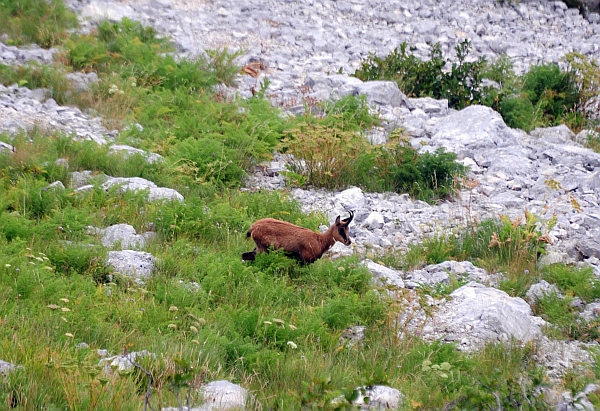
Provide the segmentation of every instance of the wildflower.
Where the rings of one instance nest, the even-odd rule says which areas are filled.
[[[289,346],[293,349],[296,349],[297,347],[297,345],[292,341],[288,341],[287,344]]]

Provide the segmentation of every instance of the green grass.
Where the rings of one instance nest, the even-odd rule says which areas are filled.
[[[452,345],[424,343],[418,339],[397,338],[393,320],[401,307],[371,289],[369,272],[353,257],[334,261],[324,259],[306,267],[278,253],[260,255],[254,264],[243,264],[239,256],[253,246],[245,237],[246,228],[258,218],[271,216],[315,229],[326,220],[320,215],[306,215],[282,192],[245,193],[197,184],[188,186],[173,167],[110,155],[104,147],[87,142],[74,142],[62,135],[40,134],[15,138],[16,153],[0,153],[0,255],[0,286],[2,321],[0,332],[0,358],[26,367],[4,379],[0,402],[14,404],[22,409],[78,407],[84,409],[140,409],[147,379],[140,371],[104,377],[94,350],[104,348],[115,354],[146,349],[158,355],[142,362],[153,375],[151,404],[175,405],[175,391],[169,390],[177,379],[188,375],[193,386],[223,377],[249,388],[262,406],[277,409],[333,409],[333,399],[361,385],[384,382],[402,390],[416,409],[436,409],[456,402],[467,408],[495,402],[496,394],[509,405],[518,389],[516,375],[527,381],[526,397],[537,387],[537,370],[529,366],[529,355],[514,348],[497,348],[471,357],[456,351]],[[152,222],[159,238],[146,248],[157,258],[156,274],[142,287],[118,275],[109,282],[111,272],[105,265],[106,249],[86,233],[89,225],[100,227],[127,222],[141,232]],[[97,189],[76,195],[72,190],[43,190],[51,181],[60,180],[68,186],[68,172],[83,169],[115,175],[145,176],[183,191],[187,201],[146,203],[143,195]],[[361,349],[345,348],[338,339],[344,329],[353,325],[367,325],[367,337]],[[496,364],[495,386],[485,379],[488,364]],[[509,368],[504,368],[505,356],[521,358]],[[55,165],[57,158],[69,158],[68,167]],[[177,363],[185,360],[194,370],[185,370]],[[430,386],[436,387],[437,395],[424,394]],[[87,342],[90,348],[76,349],[78,342]],[[444,368],[423,368],[426,361]]]
[[[36,43],[41,47],[48,48],[61,44],[68,36],[68,32],[77,25],[76,17],[61,0],[46,1],[42,0],[5,0],[0,5],[0,34],[5,34],[9,36],[8,44],[17,45]]]

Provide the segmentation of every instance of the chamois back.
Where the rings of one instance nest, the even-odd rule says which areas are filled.
[[[342,221],[339,215],[325,233],[321,234],[305,228],[283,221],[271,218],[267,218],[256,221],[247,232],[247,236],[252,238],[256,245],[254,250],[242,254],[242,260],[254,260],[257,253],[268,252],[269,248],[278,249],[283,249],[286,253],[307,263],[311,263],[318,259],[338,241],[350,246],[351,242],[348,233],[348,227],[354,215],[351,211],[350,216]]]

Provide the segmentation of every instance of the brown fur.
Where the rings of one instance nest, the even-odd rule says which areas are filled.
[[[348,227],[353,218],[354,213],[350,212],[350,217],[340,222],[340,215],[324,234],[320,234],[299,226],[286,222],[270,218],[261,219],[254,223],[248,231],[247,236],[252,238],[256,245],[255,250],[241,254],[244,260],[254,260],[257,253],[268,252],[269,248],[281,249],[304,262],[311,263],[318,259],[338,241],[350,246],[351,241],[348,235]]]

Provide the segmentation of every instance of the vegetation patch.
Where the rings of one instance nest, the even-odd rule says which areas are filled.
[[[600,70],[596,61],[578,53],[568,53],[565,57],[566,67],[562,69],[555,63],[530,66],[530,70],[519,77],[514,73],[511,60],[504,55],[492,63],[480,58],[473,62],[467,60],[471,46],[467,39],[455,47],[455,59],[444,59],[439,43],[432,46],[429,60],[422,60],[407,51],[408,45],[404,43],[383,58],[372,54],[364,60],[361,67],[354,75],[363,80],[391,80],[397,82],[400,89],[410,97],[430,97],[447,99],[450,107],[460,109],[473,104],[484,104],[499,112],[508,126],[530,131],[537,127],[545,127],[565,124],[576,132],[586,127],[597,127],[598,110],[597,99]],[[493,81],[493,85],[484,85],[483,80]]]

